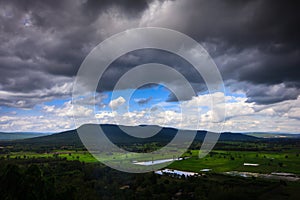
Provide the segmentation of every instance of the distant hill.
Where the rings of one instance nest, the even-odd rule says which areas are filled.
[[[260,138],[300,138],[300,134],[295,134],[279,133],[274,133],[258,132],[252,132],[248,133],[242,133],[249,136],[252,136]]]
[[[172,139],[176,134],[178,130],[174,128],[163,128],[155,135],[151,137],[145,138],[141,138],[133,137],[127,134],[119,128],[119,126],[115,125],[103,124],[105,125],[100,125],[103,130],[108,138],[114,143],[120,145],[124,144],[145,143],[157,142],[165,144],[172,140]],[[72,130],[49,135],[40,137],[13,141],[17,143],[30,144],[36,144],[49,146],[76,145],[74,146],[82,145],[81,141],[76,130]],[[260,139],[253,136],[237,133],[224,132],[226,133],[222,133],[219,139],[221,141],[257,141]],[[203,141],[207,131],[198,131],[194,141]],[[125,126],[120,126],[129,130],[133,131],[138,129],[138,127],[132,126],[133,127]],[[183,130],[184,134],[190,134],[193,132],[189,130]],[[159,128],[156,126],[143,126],[143,128]],[[86,126],[100,126],[98,125],[83,125]]]
[[[23,139],[30,138],[39,137],[47,135],[51,134],[50,133],[46,133],[30,132],[0,132],[0,141],[7,141]]]

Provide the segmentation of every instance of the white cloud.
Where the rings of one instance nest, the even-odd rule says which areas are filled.
[[[83,117],[90,117],[93,112],[93,108],[92,110],[91,106],[83,106],[79,105],[74,108],[71,101],[66,101],[61,107],[49,106],[44,106],[43,109],[46,112],[54,114],[57,116],[62,117],[73,117],[73,116],[78,118]]]
[[[205,94],[194,98],[188,101],[181,102],[182,106],[178,105],[170,106],[170,103],[161,103],[152,106],[159,109],[153,109],[149,108],[142,110],[138,110],[123,112],[118,112],[117,109],[127,101],[121,96],[111,101],[109,105],[114,111],[101,111],[94,115],[94,111],[92,105],[79,106],[74,110],[70,101],[65,102],[62,106],[46,105],[41,110],[46,114],[37,116],[5,115],[0,117],[1,131],[60,131],[75,128],[73,117],[74,115],[78,120],[77,126],[86,123],[90,123],[134,125],[148,124],[187,129],[200,129],[213,131],[219,129],[220,124],[212,122],[211,117],[212,114],[210,102],[210,94]],[[244,132],[252,131],[293,132],[293,133],[300,132],[299,122],[300,118],[300,97],[295,100],[290,100],[269,105],[257,105],[253,103],[248,103],[246,97],[226,96],[226,120],[224,123],[223,131]],[[185,112],[188,115],[182,115],[181,109],[186,109]]]
[[[26,131],[30,132],[34,131],[39,132],[57,132],[61,131],[75,128],[74,124],[71,118],[62,118],[51,115],[39,116],[22,116],[18,115],[20,116],[1,116],[0,119],[1,127],[1,131],[9,131],[13,132],[18,131]]]
[[[300,98],[286,102],[276,103],[268,106],[256,105],[257,104],[247,102],[247,98],[245,97],[226,96],[226,120],[224,123],[223,131],[243,132],[248,131],[267,131],[296,132],[300,132],[300,129],[298,125],[300,117]],[[105,113],[97,115],[98,119],[103,122],[114,122],[117,124],[133,125],[146,124],[156,124],[156,125],[172,127],[188,129],[194,129],[196,128],[205,130],[216,131],[220,130],[220,123],[215,123],[212,119],[212,115],[210,99],[211,98],[209,94],[196,97],[188,101],[182,102],[184,109],[189,109],[184,113],[188,113],[191,115],[184,116],[179,112],[175,112],[174,108],[168,109],[165,107],[154,112],[150,112],[151,109],[146,110],[123,113],[114,112],[113,114]],[[283,108],[285,104],[290,104],[295,106],[291,109]],[[198,105],[204,107],[207,109],[199,109]],[[165,103],[159,103],[160,108]],[[215,94],[213,95],[217,96],[220,94]],[[199,123],[198,127],[195,126]],[[214,114],[218,114],[218,111]],[[215,117],[217,120],[218,116]]]
[[[55,108],[55,106],[54,105],[50,106],[45,105],[43,108],[43,110],[45,110],[47,112],[53,112]]]
[[[113,111],[114,110],[115,110],[126,102],[126,100],[121,96],[115,99],[110,101],[109,105]]]

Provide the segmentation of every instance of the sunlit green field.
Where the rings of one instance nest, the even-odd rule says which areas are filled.
[[[139,161],[147,161],[163,159],[178,158],[182,153],[179,152],[184,152],[184,150],[178,151],[180,150],[174,150],[173,148],[173,152],[169,154],[167,153],[161,154],[149,153],[149,156],[144,155],[146,154],[134,153],[135,152],[124,154],[125,153],[115,152],[105,153],[107,152],[100,153],[96,153],[94,154],[98,157],[96,159],[90,152],[86,151],[64,150],[56,150],[49,153],[24,152],[11,152],[10,154],[4,155],[2,156],[7,157],[11,159],[18,159],[41,158],[49,158],[53,157],[58,158],[65,158],[68,160],[78,160],[82,162],[90,162],[109,161],[118,162],[122,160],[123,161],[127,160],[128,162]]]
[[[197,150],[192,150],[191,154],[187,153],[185,155],[191,158],[181,161],[175,161],[168,167],[176,169],[198,172],[203,169],[210,169],[215,172],[237,171],[250,172],[266,173],[277,172],[287,172],[291,173],[300,174],[300,163],[299,154],[295,152],[262,152],[240,151],[213,151],[208,155],[205,158],[199,159]],[[252,163],[259,164],[259,166],[244,166],[243,163]]]
[[[65,158],[68,160],[78,160],[82,162],[98,162],[89,152],[85,151],[71,151],[67,150],[69,151],[56,151],[49,153],[44,153],[26,152],[13,152],[9,154],[9,158],[13,159],[17,158],[21,159],[38,158],[51,158],[56,157]]]
[[[291,151],[287,152],[264,152],[242,151],[213,151],[205,157],[200,159],[198,157],[198,150],[191,150],[182,156],[186,156],[186,160],[176,161],[167,167],[181,170],[198,172],[203,169],[210,169],[214,172],[239,171],[248,172],[268,173],[275,172],[286,172],[300,174],[300,164],[299,153]],[[82,162],[100,162],[87,151],[77,151],[73,150],[61,151],[57,150],[50,153],[42,153],[42,154],[31,152],[11,152],[8,157],[11,159],[20,158],[18,159],[39,158],[43,157],[45,158],[54,157],[65,158],[68,160],[78,160]],[[111,155],[104,154],[100,155],[102,160],[109,160],[118,162],[123,159],[131,161],[135,160],[142,161],[147,161],[133,153],[125,155],[119,153],[115,153]],[[168,155],[159,155],[159,154],[152,157],[153,160],[166,159]],[[243,163],[252,163],[259,164],[259,166],[244,166]],[[175,156],[169,155],[169,159]]]

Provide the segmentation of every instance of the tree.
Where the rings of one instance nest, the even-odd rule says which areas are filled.
[[[0,195],[0,199],[20,199],[21,197],[20,189],[19,186],[21,186],[22,178],[21,170],[20,169],[17,165],[9,164],[5,169],[4,174],[1,180]]]

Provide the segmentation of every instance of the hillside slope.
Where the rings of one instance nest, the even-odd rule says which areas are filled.
[[[165,144],[172,140],[176,134],[178,130],[173,128],[163,128],[155,135],[151,137],[145,138],[141,138],[133,137],[127,134],[123,131],[116,125],[103,124],[105,125],[100,125],[102,129],[105,133],[108,138],[114,143],[120,145],[127,144],[142,143],[140,144],[146,143],[157,142],[163,144]],[[45,136],[13,141],[13,143],[29,144],[52,146],[71,146],[69,145],[78,146],[83,145],[80,139],[76,130],[71,130],[63,132]],[[219,139],[221,141],[257,141],[261,139],[255,137],[243,134],[237,133],[233,133],[225,132],[227,133],[222,133]],[[198,131],[194,141],[203,141],[207,131]],[[121,128],[125,128],[130,131],[136,130],[141,127],[136,127],[120,126]],[[188,130],[183,130],[183,134],[192,134],[192,131]],[[148,129],[153,128],[160,128],[156,126],[144,126],[142,127]],[[83,125],[86,126],[100,126],[98,125]]]

